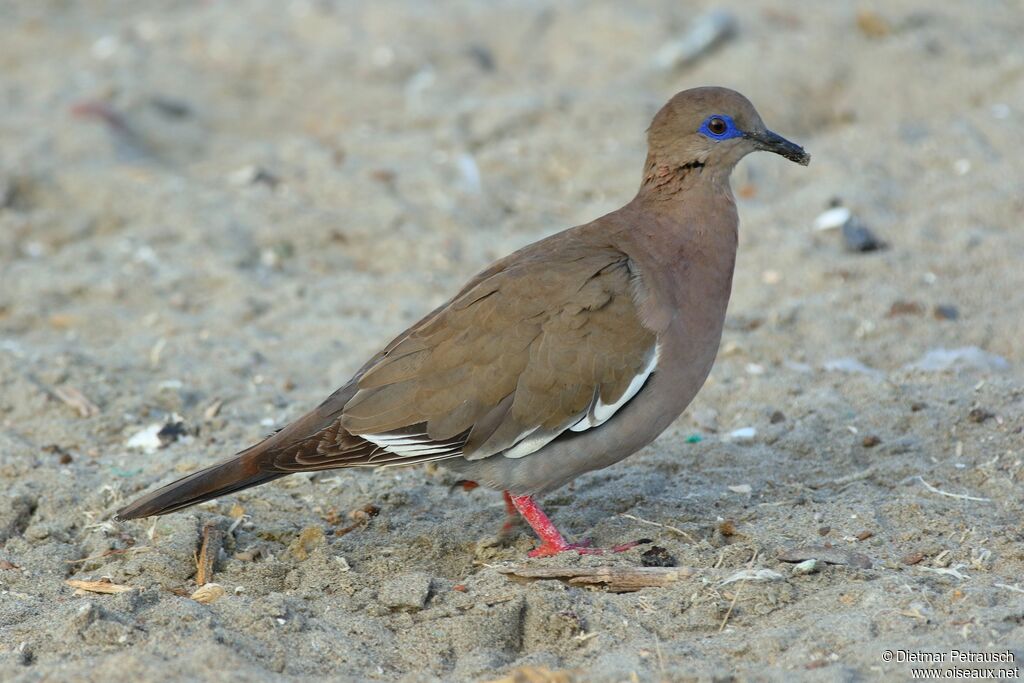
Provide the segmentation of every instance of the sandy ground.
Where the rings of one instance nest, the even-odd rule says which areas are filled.
[[[1024,532],[1021,528],[1024,438],[1024,194],[1024,15],[1018,2],[735,3],[736,34],[694,62],[664,69],[658,52],[713,6],[690,1],[449,3],[237,2],[67,2],[23,0],[0,4],[0,545],[0,679],[5,681],[330,680],[492,680],[532,666],[584,681],[771,680],[905,680],[911,665],[882,661],[884,650],[1008,652],[1024,660]],[[646,536],[689,573],[669,586],[619,594],[552,581],[511,581],[505,567],[640,565],[649,545],[618,556],[525,560],[534,538],[522,526],[500,539],[501,497],[483,488],[464,492],[443,469],[341,472],[292,477],[159,520],[113,524],[112,511],[135,494],[232,453],[316,404],[384,343],[489,261],[543,235],[593,218],[628,201],[639,181],[645,127],[656,108],[677,89],[707,83],[733,86],[750,96],[772,128],[805,144],[815,157],[808,170],[764,154],[747,159],[733,178],[741,208],[741,249],[724,345],[709,382],[689,411],[653,445],[618,466],[583,477],[541,501],[566,531],[604,546]],[[845,251],[839,231],[814,231],[813,221],[837,197],[888,246],[865,254]],[[194,600],[197,549],[205,524],[224,535],[212,577],[227,593],[208,605]],[[127,445],[142,429],[178,422],[155,451]],[[68,578],[138,587],[122,594],[76,593]],[[782,554],[839,560],[800,575]],[[971,348],[948,362],[932,352]]]

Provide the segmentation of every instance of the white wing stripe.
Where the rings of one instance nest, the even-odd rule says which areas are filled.
[[[457,444],[432,441],[426,434],[414,435],[362,434],[361,437],[382,448],[386,451],[400,457],[418,458],[422,456],[448,453],[457,454],[461,447]]]
[[[526,435],[526,437],[517,442],[514,446],[503,452],[504,457],[513,458],[519,458],[530,454],[538,450],[558,436],[560,432],[545,432],[535,436],[528,436],[537,430],[533,430]]]
[[[576,423],[570,427],[570,431],[581,432],[599,426],[609,419],[624,405],[638,393],[650,375],[656,370],[660,349],[656,346],[651,359],[646,368],[639,374],[634,377],[621,397],[614,404],[605,404],[597,397],[591,409]]]

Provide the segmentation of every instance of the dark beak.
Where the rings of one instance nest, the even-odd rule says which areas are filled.
[[[744,134],[760,150],[773,152],[802,165],[807,166],[810,161],[810,155],[800,146],[768,130]]]

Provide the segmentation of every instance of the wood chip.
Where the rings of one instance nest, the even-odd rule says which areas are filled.
[[[213,577],[215,563],[222,547],[223,539],[223,532],[212,523],[206,523],[203,528],[201,545],[196,560],[197,569],[196,576],[196,585],[203,586],[210,583]]]
[[[801,547],[785,550],[777,557],[781,562],[799,563],[811,559],[816,559],[828,564],[839,565],[846,565],[866,569],[873,567],[871,559],[865,555],[837,548],[820,545]]]
[[[603,588],[616,593],[631,592],[650,587],[664,587],[682,579],[697,575],[697,569],[681,567],[631,567],[606,566],[604,567],[523,567],[499,568],[498,571],[524,579],[539,580],[551,579],[567,581],[570,585],[585,585]]]
[[[134,586],[115,584],[108,580],[98,580],[94,581],[88,580],[67,579],[65,583],[70,586],[79,590],[88,592],[106,594],[114,594],[128,592],[139,588]]]

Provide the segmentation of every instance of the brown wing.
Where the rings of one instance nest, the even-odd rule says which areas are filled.
[[[533,452],[566,430],[596,426],[636,391],[655,363],[655,335],[641,324],[633,299],[633,274],[627,255],[610,248],[576,244],[546,253],[541,247],[500,262],[471,282],[461,293],[396,339],[319,409],[285,429],[274,441],[273,468],[280,471],[323,469],[347,466],[404,464],[460,456],[475,460],[502,452],[513,458]]]

